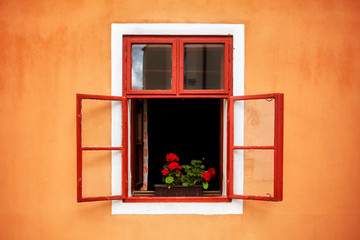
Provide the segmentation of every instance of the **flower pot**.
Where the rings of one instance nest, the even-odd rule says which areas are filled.
[[[155,184],[154,186],[155,188],[156,196],[174,196],[178,197],[191,196],[201,196],[202,194],[202,187],[201,185],[191,186],[184,186],[180,185],[172,186],[171,187],[165,184]]]

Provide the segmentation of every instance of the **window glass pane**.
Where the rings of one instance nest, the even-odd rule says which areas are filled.
[[[86,99],[82,99],[82,146],[87,147],[106,147],[104,146],[122,147],[122,131],[121,131],[115,136],[111,136],[111,124],[115,124],[119,125],[121,130],[122,130],[122,101],[114,100],[106,100]]]
[[[274,150],[234,150],[234,180],[236,180],[234,186],[234,193],[237,194],[249,196],[274,196]],[[243,185],[242,182],[242,178],[243,180]]]
[[[184,89],[224,89],[224,44],[184,44]]]
[[[275,111],[275,99],[271,98],[269,99],[247,100],[236,100],[234,103],[234,146],[274,146],[274,127]]]
[[[97,151],[91,150],[93,151],[83,151],[82,168],[82,197],[89,197],[112,196],[112,193],[117,194],[121,194],[121,188],[119,191],[119,186],[112,186],[111,180],[112,166],[112,161],[116,160],[120,162],[116,164],[121,166],[121,151],[119,150],[109,151],[111,150],[105,150]],[[114,155],[119,157],[113,158]]]
[[[82,102],[82,145],[88,147],[98,147],[111,146],[111,101],[102,100],[84,99]]]
[[[172,44],[132,44],[132,90],[171,90],[172,68]]]

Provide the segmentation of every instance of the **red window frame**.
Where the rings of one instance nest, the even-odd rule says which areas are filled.
[[[123,62],[125,71],[123,73],[123,95],[129,99],[140,98],[144,99],[155,98],[218,98],[227,99],[232,92],[231,86],[232,84],[232,36],[203,36],[199,37],[189,36],[125,36],[123,40],[124,47]],[[172,64],[175,64],[175,71],[173,67],[172,90],[131,90],[131,44],[136,43],[170,43],[171,41],[173,48]],[[187,90],[183,89],[184,75],[184,43],[220,43],[224,44],[224,89],[216,90]],[[124,202],[228,202],[232,200],[226,196],[198,197],[158,197],[130,196],[126,195]],[[222,143],[220,147],[222,150]]]
[[[128,192],[126,192],[126,196],[123,202],[139,202],[137,203],[146,202],[229,202],[232,200],[227,196],[220,195],[216,196],[211,196],[189,197],[167,197],[149,196],[151,197],[143,196],[128,196]],[[133,96],[133,95],[128,96],[128,99],[133,99],[140,98],[144,99],[157,98],[176,99],[187,98],[208,98],[229,99],[221,95],[213,95],[215,94],[209,95],[184,95],[180,96],[175,95],[171,96],[159,96],[151,94],[146,95],[137,95]],[[222,138],[223,130],[221,125],[220,127],[221,131],[220,136],[221,137],[220,142],[220,148],[223,152],[223,145]],[[219,173],[221,177],[223,177],[222,168],[222,164],[220,164],[220,169]],[[222,157],[222,153],[219,162],[226,161]],[[133,134],[130,137],[130,142],[133,142]],[[128,187],[132,187],[131,183],[126,186]],[[223,120],[222,117],[220,123],[222,124]],[[221,190],[225,186],[220,186]],[[223,109],[222,105],[220,108]]]
[[[127,141],[124,139],[127,139],[127,102],[126,98],[122,97],[108,96],[98,95],[76,94],[76,110],[77,144],[77,201],[80,202],[94,201],[109,200],[118,200],[126,198],[125,190],[126,192],[126,176],[122,175],[122,195],[106,196],[83,197],[83,186],[82,182],[83,178],[83,151],[93,151],[116,150],[120,150],[122,154],[122,164],[123,174],[127,172],[123,170],[127,168]],[[122,129],[123,133],[122,138],[122,146],[117,147],[109,146],[104,147],[90,146],[82,146],[82,99],[100,100],[117,101],[122,101]]]

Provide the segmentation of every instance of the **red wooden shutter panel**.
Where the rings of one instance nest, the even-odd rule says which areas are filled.
[[[229,198],[275,201],[282,201],[283,177],[283,113],[284,109],[283,94],[278,93],[274,94],[253,95],[234,97],[230,98],[230,139],[229,186]],[[235,131],[240,132],[240,140],[235,141]],[[243,173],[235,176],[238,171]],[[236,104],[238,104],[238,109],[234,109]],[[236,123],[242,126],[236,127]],[[236,115],[241,116],[236,119]],[[269,188],[270,184],[272,189]],[[241,180],[243,185],[241,186]]]
[[[77,183],[77,202],[124,199],[125,197],[124,170],[127,164],[126,145],[127,127],[126,123],[127,119],[127,106],[125,98],[121,97],[94,95],[89,95],[77,94]],[[86,195],[84,192],[84,181],[87,182],[87,186],[91,189],[96,185],[101,189],[105,185],[109,185],[113,188],[111,181],[111,174],[105,174],[106,178],[103,182],[98,180],[98,171],[111,169],[112,165],[112,161],[116,161],[114,156],[118,156],[116,159],[120,160],[120,167],[123,171],[121,175],[121,191],[118,190],[115,194],[111,193],[107,194],[93,194],[97,191],[90,190]],[[114,142],[111,138],[112,116],[117,106],[120,115],[118,120],[122,126],[122,137],[117,142],[118,146],[113,146]],[[88,128],[84,129],[86,124],[84,124],[84,113],[90,123]],[[85,112],[84,108],[84,101],[90,101],[86,105],[90,110]],[[86,172],[90,173],[86,175],[91,179],[84,179]],[[88,160],[84,157],[88,155],[93,155]],[[108,137],[104,132],[108,130]],[[103,164],[108,160],[108,165]],[[86,136],[87,140],[84,139],[84,135]],[[96,121],[92,120],[96,117]],[[110,190],[114,192],[114,188]],[[92,129],[99,129],[97,131]]]

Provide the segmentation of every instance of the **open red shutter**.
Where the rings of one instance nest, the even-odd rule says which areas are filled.
[[[127,119],[127,104],[124,97],[77,94],[77,192],[77,202],[108,200],[124,199],[126,189],[124,171],[126,169],[127,157],[125,140],[127,136],[127,129],[126,125]],[[116,134],[112,134],[115,129],[119,129]],[[115,179],[112,175],[116,175]]]
[[[274,94],[269,94],[234,97],[230,98],[230,139],[229,188],[229,198],[275,201],[282,201],[283,177],[283,113],[284,109],[283,94],[278,93]]]

